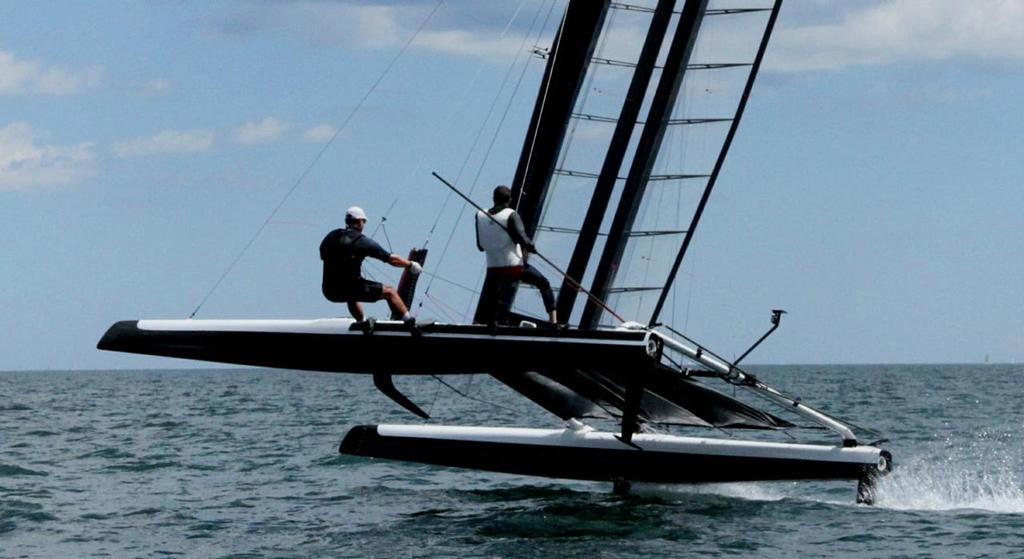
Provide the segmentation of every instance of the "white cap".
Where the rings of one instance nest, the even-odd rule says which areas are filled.
[[[367,220],[366,214],[362,208],[357,206],[353,206],[346,210],[346,219],[357,220]]]

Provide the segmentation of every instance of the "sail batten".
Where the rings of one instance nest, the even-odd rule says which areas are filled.
[[[663,288],[648,323],[652,325],[657,323],[680,266],[688,248],[707,202],[723,164],[743,113],[765,52],[781,6],[781,0],[776,0],[765,26],[754,61],[752,65],[736,110],[736,116],[732,122],[702,196],[695,211],[686,235],[674,261]]]
[[[709,70],[743,67],[749,67],[752,63],[744,63],[736,62],[734,63],[693,63],[686,66],[686,70]],[[592,64],[601,64],[614,67],[625,68],[636,68],[638,64],[626,61],[599,57],[594,57],[590,60]],[[656,70],[663,70],[665,66],[656,65],[652,68]],[[546,54],[541,57],[546,58]]]
[[[693,210],[714,174],[723,140],[737,122],[736,108],[742,87],[755,65],[740,48],[717,53],[712,48],[737,34],[728,25],[744,25],[762,9],[717,6],[714,0],[656,0],[648,10],[610,10],[621,3],[610,2],[597,40],[571,80],[580,80],[577,95],[565,112],[564,138],[548,142],[545,154],[524,152],[521,162],[537,173],[542,169],[528,157],[542,159],[544,187],[528,186],[522,190],[520,211],[536,244],[577,283],[585,285],[620,315],[643,320],[650,315],[652,303],[665,293],[664,281],[683,240],[692,237]],[[635,412],[639,422],[701,426],[778,428],[786,424],[746,411],[731,415],[737,403],[721,394],[711,404],[701,403],[708,394],[691,379],[682,384],[659,375],[657,386],[644,386],[639,410],[627,402],[627,387],[633,382],[625,371],[580,369],[540,371],[498,379],[561,417],[623,418]],[[584,301],[574,284],[564,280],[557,290],[558,317],[588,330],[604,325],[602,311],[592,300]],[[533,294],[515,305],[520,313],[540,315]],[[621,41],[608,41],[608,37],[629,37],[628,29],[644,40],[623,52]],[[556,49],[536,52],[551,66],[560,57]],[[717,18],[714,25],[704,23],[705,15],[752,14],[733,18]],[[542,134],[533,122],[529,138]],[[544,112],[542,96],[534,110]],[[570,0],[569,10],[585,0]]]
[[[757,43],[763,32],[765,15],[774,0],[699,0],[690,8],[685,0],[675,0],[670,10],[653,0],[629,3],[645,10],[615,10],[612,1],[598,42],[587,63],[586,80],[569,115],[570,121],[544,194],[534,211],[535,226],[528,230],[545,253],[576,282],[582,282],[601,299],[599,291],[642,281],[643,285],[664,284],[683,236],[672,236],[674,245],[630,232],[663,230],[692,231],[691,220],[702,192],[712,178],[716,162],[735,117],[744,86],[753,67]],[[675,80],[665,71],[674,37],[689,19],[702,22],[692,28],[691,43],[685,59],[672,61],[679,73],[676,95],[652,117],[658,86],[668,90]],[[557,314],[589,327],[610,324],[598,304],[582,305],[578,290],[561,288]],[[659,298],[658,293],[645,292],[628,298],[629,318],[646,322]],[[714,18],[713,23],[703,22],[704,16],[728,13],[737,17]],[[643,47],[638,39],[628,46],[621,37],[643,37]],[[536,303],[528,300],[521,304],[536,308]],[[630,281],[620,276],[627,269]]]
[[[625,246],[623,232],[631,229],[644,194],[649,176],[657,158],[666,127],[665,122],[670,119],[685,72],[685,67],[689,63],[707,0],[686,0],[674,33],[660,78],[630,167],[629,178],[624,186],[611,226],[609,240],[605,245],[596,269],[590,290],[599,299],[605,298],[614,281]],[[584,308],[580,327],[597,328],[603,309],[589,300]]]
[[[577,290],[566,288],[570,282],[581,282],[595,245],[600,227],[619,178],[619,171],[626,157],[632,138],[632,134],[641,111],[665,36],[669,27],[675,0],[659,0],[649,24],[647,35],[637,61],[632,79],[623,99],[617,123],[607,149],[600,173],[595,177],[596,181],[581,227],[581,231],[572,252],[557,303],[557,311],[568,319],[575,304]]]
[[[628,235],[635,237],[655,236],[664,235],[682,235],[686,233],[686,230],[654,230],[650,231],[638,230],[627,232]],[[538,227],[538,231],[576,235],[580,234],[581,230],[576,228],[554,226],[548,225],[543,225]],[[608,232],[598,232],[597,236],[608,237]]]
[[[692,174],[677,174],[652,174],[645,177],[647,181],[668,181],[683,180],[705,178],[711,176],[706,173]],[[582,178],[588,178],[597,179],[602,176],[598,173],[557,168],[553,171],[555,175]],[[614,180],[627,180],[629,177],[617,176]]]
[[[646,323],[659,305],[664,307],[664,297],[675,277],[672,255],[677,255],[687,234],[669,237],[632,236],[631,231],[671,230],[688,231],[691,238],[702,193],[714,179],[716,166],[728,147],[726,141],[738,122],[738,108],[747,94],[745,86],[751,79],[769,18],[779,3],[769,0],[733,1],[730,6],[711,0],[704,3],[700,18],[709,14],[741,14],[734,18],[715,18],[714,24],[704,22],[697,26],[688,57],[682,63],[678,96],[652,125],[653,94],[643,100],[644,114],[624,123],[610,111],[583,106],[574,109],[572,116],[582,134],[601,136],[597,127],[637,129],[622,159],[610,195],[596,184],[602,174],[571,153],[564,160],[573,164],[561,165],[554,175],[562,180],[556,190],[595,198],[607,209],[596,229],[613,235],[595,234],[577,237],[575,251],[564,246],[572,237],[565,233],[558,233],[558,254],[563,265],[584,246],[597,248],[599,257],[574,266],[573,280],[586,281],[589,289],[621,315]],[[592,303],[575,308],[579,296],[563,285],[558,315],[575,317],[582,310],[579,321],[585,328],[612,324],[599,305]],[[586,219],[579,210],[570,210],[561,193],[558,202],[548,208],[541,223],[575,230],[573,219]],[[594,55],[598,62],[613,61],[609,73],[636,71],[633,58],[600,52]],[[654,69],[650,91],[666,79],[663,67],[668,63],[667,38]],[[652,126],[661,131],[657,142],[641,143],[636,137]],[[662,294],[655,290],[636,291],[615,289],[638,285],[663,285]],[[672,15],[677,29],[682,18],[677,15],[681,0]]]
[[[709,9],[704,11],[704,15],[708,16],[719,15],[729,15],[751,13],[764,12],[771,11],[771,8],[726,8],[724,9]],[[636,11],[638,12],[653,13],[654,9],[649,7],[621,2],[612,2],[610,8],[618,10]]]
[[[528,235],[533,236],[540,219],[551,180],[571,119],[571,115],[579,97],[586,77],[590,59],[598,43],[608,10],[609,0],[570,1],[566,8],[563,20],[551,48],[552,54],[547,64],[512,184],[513,203],[522,219]],[[477,304],[476,316],[484,316],[489,312],[481,306],[489,303],[481,298]],[[504,296],[511,302],[515,293],[509,293]]]
[[[720,118],[686,118],[670,119],[666,124],[670,126],[679,125],[692,125],[731,122],[733,118],[718,117]],[[573,113],[572,118],[577,119],[598,122],[614,124],[620,122],[617,118],[599,115],[579,113]],[[645,124],[645,121],[636,121],[635,124],[640,125]]]

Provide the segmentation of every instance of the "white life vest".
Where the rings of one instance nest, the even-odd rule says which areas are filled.
[[[514,211],[512,208],[506,208],[494,214],[488,214],[484,212],[478,212],[476,219],[477,233],[480,245],[485,251],[488,268],[502,267],[521,266],[524,262],[521,249],[512,239],[507,230],[510,217]]]

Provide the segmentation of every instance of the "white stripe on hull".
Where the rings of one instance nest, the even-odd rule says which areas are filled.
[[[139,330],[155,331],[194,332],[260,332],[326,334],[347,334],[356,320],[349,318],[332,318],[330,319],[287,319],[275,320],[259,319],[161,320],[138,320]]]
[[[191,332],[276,333],[293,334],[324,334],[362,336],[366,335],[360,330],[351,330],[356,321],[350,318],[332,318],[328,319],[183,319],[161,320],[156,319],[141,320],[137,322],[138,329],[146,331]],[[649,335],[640,340],[632,340],[547,336],[533,336],[517,335],[506,339],[511,341],[538,342],[557,344],[571,343],[575,344],[584,343],[615,346],[646,346]],[[438,332],[430,331],[426,335],[432,338],[479,339],[494,339],[496,335],[455,332]],[[372,335],[408,338],[410,333],[404,331],[377,331]],[[376,321],[377,325],[403,326],[402,321]],[[436,324],[441,328],[447,325]]]
[[[810,460],[871,465],[878,464],[882,449],[870,446],[849,447],[752,441],[744,441],[656,434],[635,434],[631,441],[645,451],[685,454],[755,458]],[[537,445],[544,446],[622,450],[629,447],[617,439],[613,433],[596,431],[588,427],[580,429],[547,429],[422,425],[377,425],[379,436],[447,440]]]

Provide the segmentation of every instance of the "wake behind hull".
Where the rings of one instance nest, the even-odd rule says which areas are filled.
[[[351,429],[340,445],[339,452],[347,454],[507,473],[576,480],[684,483],[739,482],[743,481],[863,479],[867,476],[888,471],[891,458],[888,452],[871,446],[843,447],[639,434],[632,438],[633,446],[622,443],[613,434],[593,431],[588,428],[555,430],[437,426],[363,425]]]

